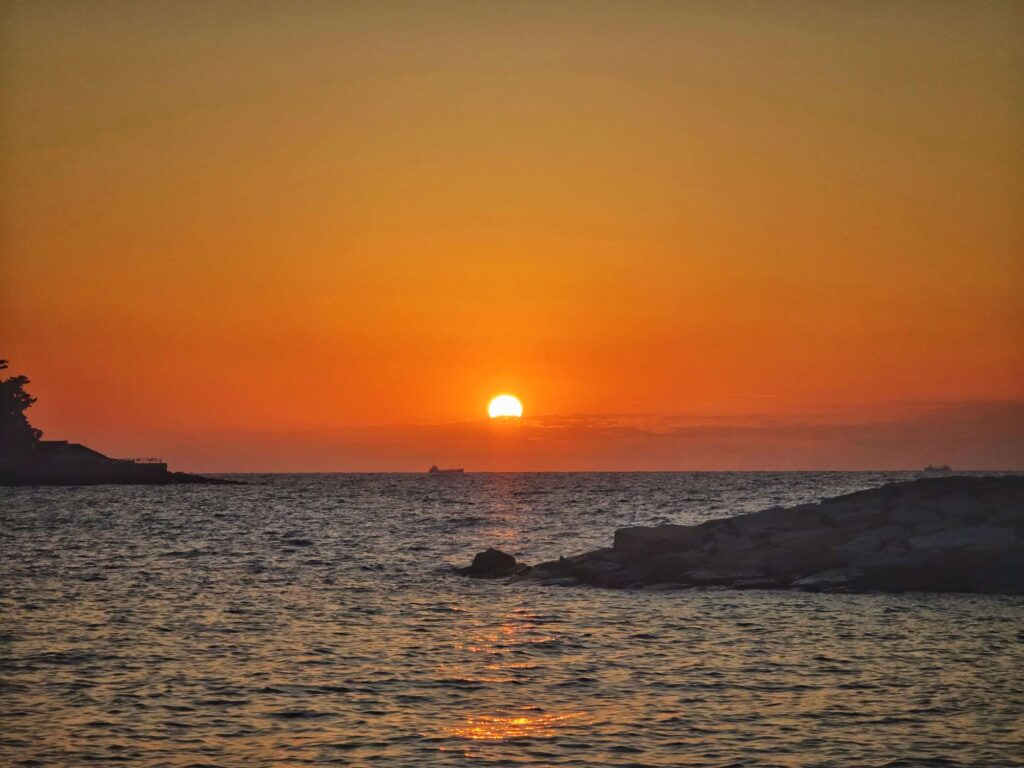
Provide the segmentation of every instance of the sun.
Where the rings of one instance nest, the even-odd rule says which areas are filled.
[[[522,417],[523,409],[521,402],[514,396],[507,394],[503,394],[494,397],[490,402],[488,406],[488,414],[490,418],[518,418]]]

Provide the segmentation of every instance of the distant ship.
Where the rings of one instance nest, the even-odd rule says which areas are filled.
[[[925,472],[933,473],[948,472],[952,471],[950,466],[948,465],[937,466],[933,465],[929,465],[924,468]]]
[[[460,473],[464,472],[464,468],[447,468],[441,469],[436,465],[432,465],[428,471],[428,474],[437,474]]]

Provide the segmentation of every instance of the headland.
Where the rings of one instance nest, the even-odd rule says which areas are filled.
[[[37,440],[25,456],[16,462],[9,462],[0,472],[0,486],[19,486],[125,484],[236,484],[237,481],[169,471],[166,463],[160,459],[134,459],[112,458],[81,444],[52,440]]]

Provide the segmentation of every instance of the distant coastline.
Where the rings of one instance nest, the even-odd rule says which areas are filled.
[[[141,478],[135,477],[116,477],[102,478],[67,475],[47,477],[28,477],[8,474],[0,475],[0,487],[31,487],[64,486],[69,487],[103,485],[168,485],[191,484],[242,485],[241,481],[197,475],[181,472],[168,472],[160,477]]]
[[[112,458],[84,445],[63,440],[43,440],[41,430],[32,426],[25,414],[36,400],[25,388],[30,382],[25,375],[0,378],[0,486],[70,486],[108,484],[178,484],[195,483],[218,484],[240,484],[236,481],[169,471],[164,459],[148,458]],[[8,369],[8,362],[0,358],[0,371]]]
[[[81,444],[59,441],[38,440],[24,458],[13,467],[0,471],[0,486],[69,486],[111,484],[240,484],[240,481],[169,471],[166,463],[158,459],[128,459],[112,458]]]

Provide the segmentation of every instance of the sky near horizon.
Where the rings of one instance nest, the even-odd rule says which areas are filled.
[[[435,463],[496,470],[896,468],[934,462],[981,468],[1024,467],[1024,5],[1010,2],[844,3],[662,2],[0,3],[0,355],[32,378],[32,421],[51,438],[70,438],[114,455],[163,455],[179,470],[418,470]],[[488,422],[485,405],[498,392],[516,393],[527,411],[522,422]]]

